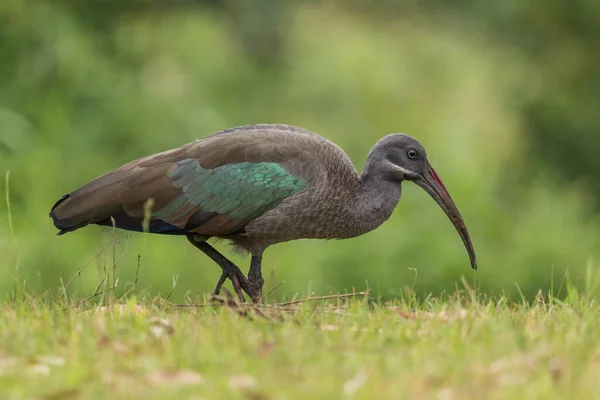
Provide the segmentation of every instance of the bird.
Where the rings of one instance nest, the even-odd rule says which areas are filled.
[[[245,294],[254,302],[262,302],[262,261],[265,250],[274,244],[300,239],[347,239],[356,237],[378,228],[389,218],[401,198],[403,181],[411,181],[424,189],[446,213],[464,243],[473,269],[477,269],[476,255],[465,222],[444,184],[428,160],[425,148],[413,137],[399,133],[386,134],[373,147],[368,154],[361,173],[357,171],[348,155],[338,146],[321,135],[299,127],[281,124],[253,124],[222,130],[174,149],[137,159],[99,177],[60,198],[51,209],[50,216],[60,235],[94,224],[131,231],[182,236],[213,260],[222,270],[213,294],[218,295],[228,278],[240,302],[246,302]],[[207,241],[212,238],[229,240],[234,248],[250,254],[251,258],[247,276],[233,263]]]

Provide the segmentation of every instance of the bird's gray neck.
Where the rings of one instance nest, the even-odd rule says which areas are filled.
[[[350,206],[353,218],[356,222],[357,236],[377,228],[389,218],[401,197],[401,187],[400,182],[395,182],[385,179],[383,175],[366,168],[361,175],[356,190],[354,200]]]

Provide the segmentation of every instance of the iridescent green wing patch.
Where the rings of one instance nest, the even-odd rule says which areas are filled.
[[[200,166],[197,160],[191,159],[179,161],[177,167],[168,175],[173,181],[174,186],[182,189],[183,193],[166,206],[153,214],[153,218],[164,219],[175,214],[182,208],[190,205],[198,206],[204,211],[228,215],[231,219],[244,220],[251,220],[274,208],[285,199],[305,189],[307,185],[304,180],[295,177],[278,164],[270,162],[254,163],[247,162],[225,165],[212,169],[205,169]]]

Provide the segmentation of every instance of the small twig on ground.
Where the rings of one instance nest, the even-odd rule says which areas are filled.
[[[275,310],[286,311],[297,311],[300,309],[293,307],[279,307],[271,305],[263,304],[256,304],[240,303],[238,307],[242,307],[251,309],[258,308]],[[183,304],[177,304],[169,303],[169,305],[179,308],[201,308],[214,307],[227,306],[227,304],[199,304],[195,303]]]
[[[121,243],[116,239],[116,223],[115,219],[111,216],[112,228],[112,239],[111,243],[113,252],[112,253],[112,266],[108,268],[105,267],[105,284],[107,288],[105,292],[109,291],[108,285],[109,286],[112,274],[113,287],[116,288],[118,279],[116,270],[118,265],[128,254],[128,245],[129,239],[131,235],[129,233],[125,239],[125,248],[124,252],[121,256],[117,258],[116,253],[116,245]],[[111,299],[110,295],[106,300],[106,304],[110,306]],[[103,295],[101,302],[105,302],[105,298]],[[114,301],[116,301],[116,296],[112,296]]]
[[[116,222],[115,218],[111,216],[112,230],[112,257],[113,265],[112,269],[113,277],[113,286],[115,286],[116,280],[116,270],[117,266],[116,247],[117,242],[116,237]],[[108,281],[107,284],[108,286]]]
[[[237,312],[240,316],[252,319],[254,314],[247,312],[251,311],[255,314],[263,318],[273,321],[275,318],[264,313],[257,304],[253,304],[243,303],[239,302],[227,289],[223,289],[224,296],[213,296],[212,298],[213,302],[217,302]],[[281,318],[281,313],[275,317]]]
[[[262,316],[266,316],[257,309],[262,309],[284,311],[290,311],[295,312],[299,310],[298,308],[290,306],[309,301],[313,301],[331,299],[342,299],[346,300],[352,297],[361,296],[369,296],[370,290],[367,291],[343,294],[330,295],[326,296],[310,297],[305,298],[283,303],[270,304],[256,304],[240,303],[231,297],[223,296],[212,296],[213,303],[207,304],[176,304],[165,302],[169,305],[180,308],[200,308],[220,306],[226,306],[238,310],[241,308],[254,310],[259,312]],[[346,307],[330,307],[328,310],[333,310],[346,308]]]
[[[271,289],[268,293],[262,296],[263,301],[267,296],[268,296],[274,292],[278,289],[283,285],[285,284],[285,281],[279,284]]]
[[[371,290],[366,290],[368,291],[343,294],[328,295],[326,296],[309,297],[286,302],[282,303],[275,304],[274,306],[287,306],[301,303],[309,301],[314,301],[330,299],[343,299],[345,300],[352,297],[363,296],[367,297]]]
[[[8,222],[9,232],[9,237],[12,239],[14,235],[12,217],[11,209],[10,192],[10,171],[6,171],[5,182],[5,199],[7,207]]]
[[[63,291],[63,294],[66,301],[68,298],[68,297],[64,283],[63,279],[62,278],[62,277],[59,278],[61,285],[61,287]]]
[[[134,287],[136,291],[139,277],[139,273],[141,264],[141,254],[138,254],[137,262],[137,266],[135,276]]]
[[[69,287],[75,278],[80,276],[82,271],[85,269],[101,255],[105,252],[108,247],[113,243],[109,242],[101,249],[99,253],[98,253],[82,267],[77,270],[77,271],[63,288],[63,290],[66,300],[66,292]],[[62,283],[62,279],[61,277],[61,281]]]
[[[113,271],[116,270],[116,265],[120,263],[128,254],[128,243],[131,236],[131,234],[127,234],[126,238],[125,239],[125,249],[123,254],[116,260],[115,265],[113,269]],[[121,243],[117,241],[116,244],[120,244]]]
[[[78,305],[82,305],[84,303],[98,296],[103,295],[117,288],[118,284],[119,278],[116,279],[115,284],[115,285],[102,291],[98,291],[104,282],[106,278],[103,280],[98,288],[94,294],[87,297],[79,302],[78,301]]]
[[[51,291],[51,289],[47,289],[47,290],[43,292],[34,298],[33,297],[33,301],[37,301],[49,294]]]
[[[172,280],[172,287],[170,291],[166,297],[165,300],[168,301],[168,300],[172,294],[177,285],[177,283],[179,275],[173,275]]]
[[[106,279],[106,277],[104,277],[101,281],[96,290],[95,293],[97,293],[101,290],[100,289],[104,283]]]
[[[240,303],[238,307],[242,308],[254,310],[258,309],[276,311],[296,312],[300,311],[300,308],[291,306],[283,306],[264,304],[256,304]],[[222,307],[229,306],[226,304],[199,304],[195,303],[183,304],[179,304],[167,303],[167,305],[179,308],[199,308],[218,307]],[[334,306],[336,307],[321,308],[317,308],[313,311],[323,312],[325,313],[334,311],[347,309],[347,306]]]

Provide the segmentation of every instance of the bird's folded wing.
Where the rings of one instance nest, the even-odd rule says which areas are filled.
[[[302,137],[291,140],[284,140],[274,132],[263,132],[255,130],[232,135],[215,135],[189,144],[180,148],[137,160],[102,176],[64,197],[56,204],[51,213],[56,226],[64,233],[89,224],[112,225],[113,218],[117,227],[141,232],[145,214],[150,210],[149,232],[175,234],[195,233],[210,236],[224,236],[241,230],[247,223],[274,208],[285,199],[307,188],[307,178],[299,171],[302,166],[297,160],[303,148]],[[150,198],[153,204],[151,210],[145,209]]]

